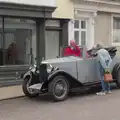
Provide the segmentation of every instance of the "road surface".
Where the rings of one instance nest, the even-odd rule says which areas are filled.
[[[0,101],[0,120],[120,120],[120,90],[118,89],[114,89],[116,90],[113,90],[112,94],[104,96],[96,96],[94,92],[83,94],[85,93],[81,93],[74,95],[70,95],[68,99],[67,100],[63,102],[59,102],[55,103],[50,100],[49,97],[50,96],[42,96],[34,99],[30,99],[26,97],[15,99]]]

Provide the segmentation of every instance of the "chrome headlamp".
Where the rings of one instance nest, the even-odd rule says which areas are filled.
[[[47,64],[47,72],[49,73],[53,70],[53,66],[49,64]]]
[[[30,70],[33,72],[37,71],[36,70],[37,65],[36,67],[35,63],[32,67],[31,65],[29,69]]]
[[[32,66],[30,66],[29,69],[30,70],[34,67]]]

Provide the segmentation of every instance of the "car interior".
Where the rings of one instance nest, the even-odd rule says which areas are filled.
[[[105,47],[105,48],[109,53],[112,58],[114,58],[116,54],[117,50],[116,47]],[[90,49],[92,50],[86,51],[87,58],[88,57],[96,57],[97,53],[96,55],[96,50],[94,49]],[[62,57],[64,57],[64,50],[69,47],[71,46],[65,46],[63,47],[62,48],[62,55],[61,53]],[[80,48],[81,56],[80,57],[84,56],[83,55],[83,46],[77,46]],[[75,55],[70,55],[73,56]]]

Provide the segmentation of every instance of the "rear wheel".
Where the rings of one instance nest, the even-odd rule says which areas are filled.
[[[49,92],[54,100],[57,101],[62,101],[66,99],[68,95],[69,91],[69,83],[65,77],[63,76],[57,76],[54,78],[53,79],[49,84],[48,87]]]
[[[120,68],[117,73],[116,82],[118,88],[120,88]]]
[[[112,72],[113,78],[115,81],[118,88],[120,88],[120,63],[117,63],[114,67],[113,71]]]
[[[30,90],[29,88],[31,81],[32,80],[28,77],[26,77],[23,82],[22,87],[24,94],[28,97],[33,98],[31,97],[36,97],[40,94],[38,92]]]

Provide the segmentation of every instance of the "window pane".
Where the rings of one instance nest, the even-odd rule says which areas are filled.
[[[120,17],[114,17],[113,20],[113,43],[120,43]]]
[[[0,16],[0,49],[2,49],[3,45],[3,38],[2,36],[3,32],[2,34],[3,28],[2,18]],[[0,57],[1,57],[1,56],[0,55]]]
[[[114,17],[113,20],[113,28],[116,29],[120,29],[120,18],[118,17]]]
[[[86,28],[86,21],[81,21],[81,28],[84,29]]]
[[[5,31],[4,29],[5,33],[4,35],[5,37],[4,41],[5,57],[5,64],[14,65],[29,64],[31,59],[31,48],[32,44],[31,44],[33,33],[32,35],[33,31],[32,33],[33,29],[33,26],[35,26],[35,22],[31,20],[22,19],[6,18],[5,19]]]
[[[117,29],[113,31],[113,43],[120,43],[120,29]]]
[[[85,45],[86,43],[86,31],[81,31],[81,45]]]
[[[0,33],[0,49],[1,49],[3,45],[2,44],[2,33]]]
[[[79,20],[75,20],[74,26],[75,28],[79,28]]]
[[[2,18],[0,16],[0,66],[3,65],[3,52],[4,54],[3,45],[3,39],[2,35],[3,35],[2,31],[3,29]]]
[[[79,31],[75,31],[74,33],[75,37],[74,35],[76,43],[78,46],[79,44]]]

